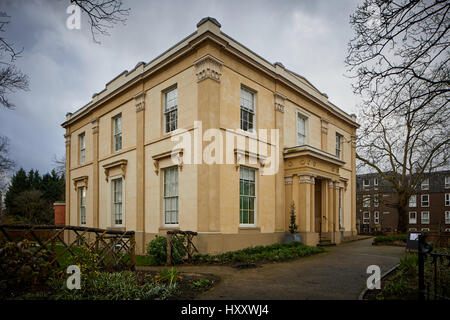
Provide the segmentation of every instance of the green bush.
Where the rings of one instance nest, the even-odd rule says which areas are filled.
[[[81,282],[81,290],[70,290],[66,288],[65,282],[57,282],[53,284],[55,288],[56,293],[49,297],[53,299],[76,300],[83,300],[87,299],[92,300],[148,300],[152,299],[160,300],[164,300],[178,293],[177,284],[171,284],[149,282],[139,285],[136,274],[128,270],[123,272],[111,273],[103,272],[95,274],[93,277]]]
[[[0,273],[0,298],[8,298],[20,293],[33,287],[43,286],[50,277],[52,270],[50,263],[53,258],[52,254],[46,250],[37,250],[41,247],[33,246],[31,242],[26,240],[17,243],[13,242],[4,242],[0,244],[0,270],[3,270]]]
[[[216,255],[207,255],[198,254],[193,257],[193,261],[197,264],[206,263],[214,263],[227,264],[244,263],[267,262],[271,262],[287,260],[319,253],[325,250],[321,247],[313,247],[307,246],[299,242],[292,242],[288,243],[278,243],[266,246],[259,246],[251,247],[240,250],[227,252]]]
[[[373,243],[376,244],[384,244],[391,243],[395,241],[402,241],[406,243],[407,239],[407,235],[405,234],[394,234],[396,235],[382,236],[378,236],[374,238]]]
[[[150,242],[147,246],[147,253],[150,259],[150,263],[154,265],[165,265],[167,258],[167,241],[166,237],[160,236],[156,236],[156,238]],[[186,250],[183,244],[184,238],[180,237],[178,238],[172,238],[172,256],[174,264],[183,264],[183,259],[186,254]]]

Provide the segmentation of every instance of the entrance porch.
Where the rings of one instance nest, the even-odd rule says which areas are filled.
[[[341,242],[344,230],[343,197],[347,184],[347,179],[342,178],[339,173],[339,169],[346,163],[332,155],[309,146],[302,146],[293,148],[285,149],[284,156],[286,224],[286,230],[289,230],[290,214],[290,204],[295,203],[298,230],[302,237],[302,242],[308,245],[316,245],[320,243],[330,243],[337,244]]]

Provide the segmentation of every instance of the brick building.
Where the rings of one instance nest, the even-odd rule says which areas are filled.
[[[450,232],[450,170],[448,171],[442,171],[429,174],[416,189],[416,193],[410,198],[408,209],[408,231],[441,232],[445,233]],[[398,211],[395,204],[398,202],[397,196],[391,184],[383,179],[377,174],[363,174],[357,176],[356,190],[357,194],[357,201],[356,205],[357,211],[357,228],[359,233],[390,232],[396,232],[398,223]]]

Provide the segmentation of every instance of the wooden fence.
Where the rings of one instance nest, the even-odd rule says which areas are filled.
[[[80,248],[84,248],[97,255],[96,263],[96,267],[102,270],[110,271],[131,270],[135,270],[135,231],[130,231],[108,230],[95,228],[72,226],[42,225],[0,225],[0,244],[6,242],[20,242],[24,240],[28,240],[34,244],[36,249],[34,254],[38,254],[41,250],[45,250],[51,253],[52,258],[51,265],[60,265],[62,260],[69,255],[75,257],[80,254]]]
[[[168,230],[167,233],[167,256],[166,265],[173,265],[175,262],[173,258],[174,243],[177,243],[183,246],[183,252],[184,256],[181,258],[185,258],[187,255],[187,261],[191,263],[194,253],[198,251],[193,242],[193,237],[197,236],[197,232],[192,231],[172,230]]]

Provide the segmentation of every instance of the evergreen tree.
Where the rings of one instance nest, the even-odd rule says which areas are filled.
[[[7,215],[15,221],[23,223],[44,224],[53,223],[54,220],[53,203],[60,200],[64,200],[65,192],[65,180],[64,175],[58,175],[55,170],[41,176],[38,170],[31,170],[27,173],[21,168],[13,177],[9,188],[5,197],[5,202]]]
[[[290,206],[290,223],[289,227],[290,233],[294,233],[297,231],[298,227],[296,223],[295,207],[295,203],[293,201]]]

